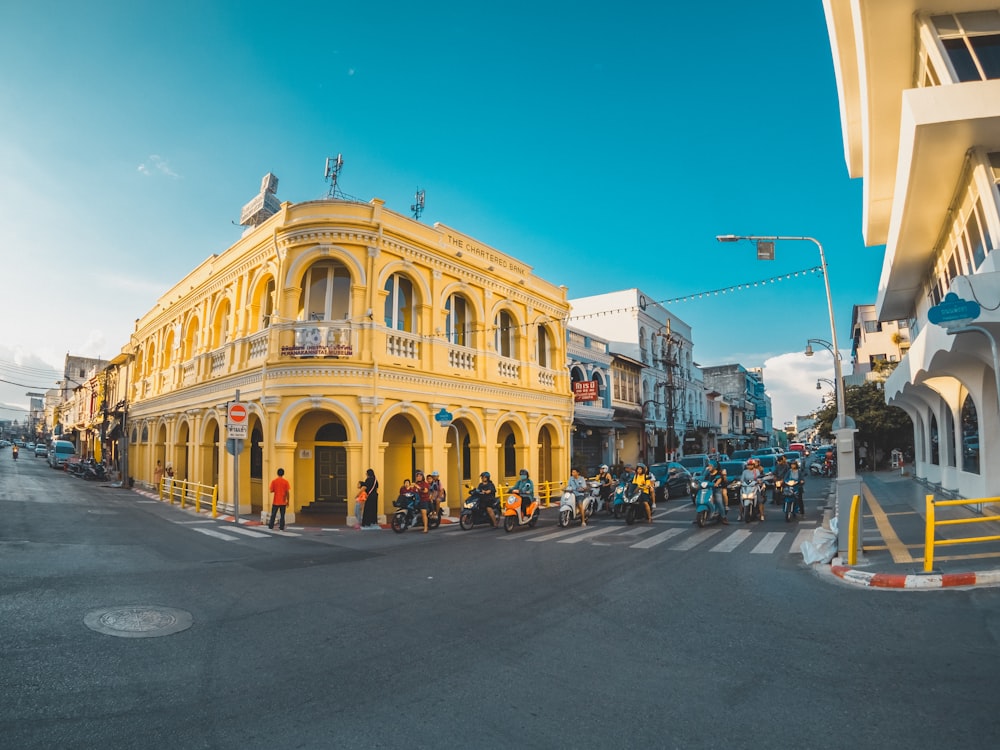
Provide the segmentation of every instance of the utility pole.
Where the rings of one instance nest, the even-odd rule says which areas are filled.
[[[667,440],[665,460],[670,461],[675,448],[674,442],[675,438],[676,414],[677,407],[676,398],[677,385],[675,375],[675,371],[678,365],[678,355],[676,343],[672,336],[671,321],[668,315],[665,326],[666,354],[664,362],[666,373],[665,387],[666,393],[667,421]]]

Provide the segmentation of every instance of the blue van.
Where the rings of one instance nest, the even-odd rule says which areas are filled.
[[[72,458],[76,456],[75,447],[73,443],[63,440],[55,440],[52,444],[51,448],[48,454],[48,461],[51,467],[58,469],[64,468],[65,464]]]

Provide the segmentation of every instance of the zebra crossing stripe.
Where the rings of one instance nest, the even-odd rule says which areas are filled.
[[[702,529],[697,532],[692,534],[682,541],[670,547],[671,550],[682,551],[686,551],[691,549],[700,544],[721,531],[720,527],[706,530]]]
[[[768,532],[765,536],[751,551],[751,553],[762,554],[769,554],[773,553],[777,546],[785,538],[785,532]]]
[[[590,539],[603,534],[616,530],[621,527],[608,526],[603,528],[598,529],[580,534],[575,535],[571,538],[562,539],[558,540],[558,543],[569,544],[574,544],[584,540]]]
[[[227,528],[228,531],[255,538],[267,538],[270,534],[239,527],[233,527],[231,528]]]
[[[238,540],[238,537],[216,531],[213,529],[192,527],[192,530],[216,538],[226,541],[234,541]]]
[[[734,531],[722,542],[711,548],[711,552],[731,552],[750,536],[752,532],[746,529],[739,529]]]
[[[812,536],[814,529],[802,529],[797,534],[790,548],[790,553],[800,553],[801,544]]]
[[[683,532],[686,529],[676,528],[670,528],[665,531],[631,545],[630,548],[645,549],[650,548],[668,540],[674,536]]]

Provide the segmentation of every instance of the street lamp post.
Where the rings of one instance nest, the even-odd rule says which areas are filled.
[[[807,236],[764,236],[742,235],[719,235],[715,238],[720,242],[752,241],[757,244],[758,259],[773,259],[773,243],[777,241],[807,241],[815,244],[820,254],[822,272],[825,288],[831,334],[830,350],[833,355],[837,396],[837,417],[832,427],[837,439],[837,450],[840,455],[838,460],[837,493],[838,541],[841,555],[846,555],[849,544],[849,514],[851,502],[855,494],[860,494],[860,483],[855,472],[854,443],[855,423],[846,414],[846,401],[844,397],[843,378],[827,264],[823,247],[817,239]],[[858,540],[862,536],[859,529]],[[818,340],[810,340],[825,344]]]

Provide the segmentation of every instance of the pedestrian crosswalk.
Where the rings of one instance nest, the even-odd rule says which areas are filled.
[[[802,543],[811,537],[816,526],[817,521],[800,521],[786,526],[783,518],[746,525],[732,521],[729,526],[715,526],[700,528],[692,522],[690,509],[678,506],[667,511],[658,511],[653,524],[642,523],[627,527],[620,521],[601,518],[584,527],[561,528],[542,522],[534,528],[520,530],[497,537],[505,541],[533,543],[576,544],[592,544],[596,546],[623,546],[633,549],[661,548],[675,552],[704,551],[721,554],[743,551],[758,555],[799,553]]]
[[[277,534],[294,537],[301,536],[297,533],[288,531],[275,531],[264,526],[254,527],[253,529],[233,524],[221,524],[210,522],[202,522],[196,521],[186,523],[192,530],[204,535],[227,542],[250,539],[266,539]]]

